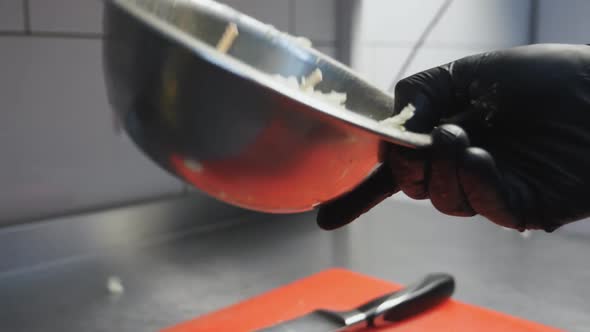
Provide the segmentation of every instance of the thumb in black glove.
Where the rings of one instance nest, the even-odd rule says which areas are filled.
[[[590,47],[579,45],[550,45],[546,44],[521,47],[472,56],[417,74],[399,82],[396,88],[395,115],[410,103],[416,105],[417,113],[405,126],[410,130],[424,133],[433,132],[433,146],[429,150],[417,151],[391,146],[386,164],[355,191],[322,207],[318,215],[318,224],[325,229],[334,229],[349,223],[384,199],[400,190],[414,199],[430,199],[435,208],[446,214],[456,216],[471,216],[479,214],[500,225],[520,230],[537,229],[553,231],[563,225],[590,215],[590,101]]]

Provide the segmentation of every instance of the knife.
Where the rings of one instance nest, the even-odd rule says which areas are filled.
[[[297,332],[301,331],[312,332],[347,332],[380,327],[399,322],[426,311],[440,304],[449,298],[454,291],[455,285],[454,278],[447,274],[430,274],[422,280],[399,291],[382,296],[358,307],[354,310],[341,312],[326,310],[317,310],[302,317],[260,330],[257,332]]]

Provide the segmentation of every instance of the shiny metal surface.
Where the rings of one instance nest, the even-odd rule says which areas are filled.
[[[338,313],[322,310],[317,310],[306,315],[290,321],[280,323],[274,326],[269,327],[257,330],[252,332],[300,332],[304,331],[309,332],[339,332],[345,324],[343,322],[344,318]]]
[[[0,260],[18,268],[0,271],[0,331],[21,332],[70,332],[156,331],[231,305],[331,267],[337,266],[406,285],[433,271],[449,271],[457,280],[456,299],[573,332],[587,332],[590,325],[589,305],[590,289],[587,285],[590,277],[590,237],[536,232],[527,240],[516,232],[508,232],[480,219],[459,220],[441,215],[430,207],[388,200],[349,227],[336,232],[319,231],[311,214],[285,217],[250,215],[241,217],[234,226],[218,227],[224,218],[193,217],[203,207],[189,198],[116,210],[12,228],[0,228]],[[84,234],[97,235],[97,229],[103,228],[103,244],[82,253],[71,248],[76,244],[85,245],[88,241]],[[108,276],[120,277],[126,290],[121,296],[111,296],[104,290]],[[114,245],[108,234],[134,234],[136,239]],[[34,250],[46,258],[33,265],[10,264],[11,259],[22,263],[34,255]],[[136,228],[165,229],[172,224],[180,226],[174,230],[154,232],[138,232]],[[191,226],[198,221],[208,223],[215,228],[196,230]],[[87,232],[71,234],[72,225],[87,225]],[[49,258],[43,253],[60,250],[62,256]]]
[[[366,178],[380,162],[380,148],[383,140],[411,147],[424,147],[430,144],[429,136],[380,127],[378,121],[391,117],[393,109],[392,97],[369,85],[344,66],[266,25],[215,2],[206,0],[110,0],[105,7],[105,71],[110,101],[131,137],[140,148],[163,168],[220,200],[239,206],[264,212],[283,213],[306,211],[351,190]],[[270,75],[306,77],[317,68],[321,68],[324,79],[316,88],[324,92],[346,92],[348,111],[276,82]],[[240,33],[227,55],[216,51],[215,47],[229,23],[236,23]]]
[[[401,290],[372,299],[350,311],[334,311],[326,309],[320,309],[302,317],[259,330],[256,332],[301,332],[305,331],[332,332],[347,332],[362,331],[368,328],[376,328],[389,326],[402,323],[417,315],[427,312],[450,298],[454,291],[455,285],[453,277],[447,274],[431,274]]]

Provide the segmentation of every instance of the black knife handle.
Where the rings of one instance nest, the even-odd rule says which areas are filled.
[[[369,327],[377,327],[387,325],[404,320],[433,308],[451,297],[455,288],[455,282],[453,277],[447,274],[430,274],[422,280],[400,291],[386,295],[360,306],[357,310],[365,314],[367,323]]]

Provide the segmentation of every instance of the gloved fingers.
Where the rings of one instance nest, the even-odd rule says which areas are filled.
[[[388,166],[382,166],[370,177],[363,183],[353,191],[331,202],[327,203],[320,207],[317,217],[317,222],[320,228],[327,230],[333,230],[344,226],[352,222],[360,216],[367,212],[381,202],[399,191],[398,187]]]
[[[395,91],[394,114],[398,114],[406,107],[411,104],[416,108],[415,115],[404,125],[408,130],[420,133],[430,133],[435,126],[449,113],[455,111],[453,87],[454,87],[452,77],[447,66],[441,66],[418,73],[402,80],[396,86]]]
[[[441,107],[446,108],[451,96],[451,76],[443,67],[437,67],[411,76],[402,80],[396,85],[395,94],[394,114],[398,114],[406,107],[411,104],[416,108],[415,115],[404,125],[408,130],[420,133],[430,133],[439,122],[442,114]],[[401,190],[411,198],[419,200],[428,198],[427,178],[428,153],[391,145],[389,163],[395,178]],[[438,107],[433,106],[433,100],[437,100]]]
[[[382,167],[368,180],[352,192],[340,198],[321,207],[317,219],[320,227],[329,230],[338,228],[351,222],[386,198],[397,192],[401,188],[409,196],[416,199],[423,199],[428,198],[428,168],[428,154],[423,151],[411,151],[403,148],[391,147],[390,167]],[[411,103],[416,109],[415,116],[404,125],[407,129],[414,132],[429,133],[443,118],[462,111],[463,107],[457,104],[454,90],[457,85],[453,81],[452,68],[454,64],[448,64],[413,75],[399,82],[396,87],[394,109],[396,115]],[[395,180],[399,180],[399,187]],[[471,66],[462,66],[468,68]]]
[[[469,140],[464,130],[455,125],[444,125],[433,130],[433,141],[430,174],[428,185],[428,190],[430,199],[435,208],[441,212],[448,215],[464,217],[474,216],[475,212],[471,207],[460,183],[458,170],[462,161],[465,151],[469,146]]]
[[[401,191],[412,199],[421,200],[428,198],[427,183],[426,177],[427,173],[428,152],[424,151],[412,150],[401,147],[393,146],[390,148],[389,165],[394,176]]]
[[[401,80],[396,86],[395,91],[394,114],[398,114],[406,107],[411,104],[416,108],[415,115],[404,124],[407,130],[419,133],[429,133],[449,114],[460,111],[460,107],[456,106],[453,78],[451,73],[452,63],[421,72]],[[429,153],[422,151],[417,151],[395,146],[391,146],[390,165],[395,178],[403,192],[411,198],[420,200],[428,198],[428,179]]]
[[[473,147],[465,150],[463,157],[463,163],[459,170],[459,178],[467,200],[474,211],[501,226],[525,231],[525,225],[513,212],[509,204],[506,186],[492,156],[486,151],[482,149]]]

